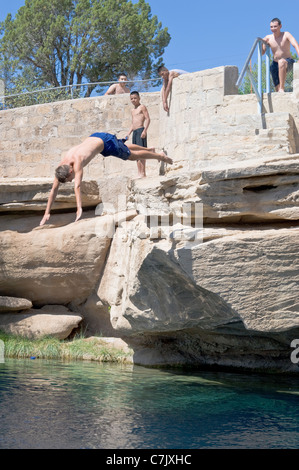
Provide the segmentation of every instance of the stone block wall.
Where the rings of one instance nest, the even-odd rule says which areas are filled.
[[[141,102],[147,106],[151,117],[151,122],[148,134],[148,145],[165,150],[174,159],[174,164],[166,169],[171,172],[195,170],[236,161],[257,158],[261,155],[269,154],[278,156],[297,153],[299,149],[298,127],[299,123],[299,64],[294,64],[294,80],[292,93],[264,95],[264,114],[258,113],[258,103],[255,95],[239,95],[235,86],[238,76],[238,69],[234,66],[228,66],[181,75],[174,80],[170,100],[170,110],[167,114],[163,109],[159,92],[141,94]],[[132,106],[129,95],[117,95],[73,100],[0,111],[0,177],[18,178],[23,177],[52,177],[63,153],[93,132],[102,131],[116,134],[118,138],[125,137],[130,126]],[[85,178],[137,177],[137,167],[135,162],[125,162],[113,157],[105,159],[98,155],[85,170]],[[155,176],[159,174],[160,164],[156,161],[147,161],[147,176]]]
[[[129,95],[104,96],[65,101],[0,111],[0,177],[18,178],[23,177],[53,177],[54,171],[60,161],[62,155],[71,147],[78,144],[86,137],[94,132],[109,132],[122,138],[126,136],[131,124],[131,112],[132,106]],[[133,177],[137,175],[136,162],[125,162],[113,157],[104,159],[100,154],[85,168],[85,177],[96,178],[112,175],[118,176],[125,174]],[[143,93],[140,101],[147,106],[150,112],[151,122],[148,134],[148,145],[156,147],[158,143],[158,137],[159,93]],[[148,162],[148,174],[158,173],[158,161]]]
[[[217,68],[180,76],[174,80],[170,100],[170,110],[168,114],[160,107],[160,146],[165,148],[170,156],[174,158],[175,163],[171,171],[180,169],[191,170],[209,167],[217,164],[256,158],[261,154],[282,155],[298,152],[299,146],[298,134],[299,118],[297,91],[299,84],[299,64],[294,64],[294,92],[291,93],[264,95],[264,112],[262,116],[258,111],[258,103],[255,95],[239,95],[234,85],[238,77],[237,67],[230,66]]]

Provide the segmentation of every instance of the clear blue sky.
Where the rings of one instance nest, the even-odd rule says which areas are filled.
[[[299,24],[298,20],[299,6],[299,0],[291,0],[285,3],[281,0],[272,0],[268,2],[260,0],[245,1],[235,0],[147,0],[151,7],[152,14],[157,16],[164,27],[168,27],[172,39],[164,54],[165,65],[169,68],[179,68],[191,72],[226,65],[237,65],[240,72],[256,37],[270,34],[269,21],[274,17],[280,18],[282,22],[282,30],[290,31],[299,43]],[[18,9],[25,4],[25,0],[0,0],[0,21],[4,20],[9,12],[14,16]]]

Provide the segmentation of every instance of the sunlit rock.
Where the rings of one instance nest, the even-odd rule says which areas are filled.
[[[24,313],[13,313],[0,315],[0,330],[8,333],[33,339],[41,338],[45,336],[52,336],[61,339],[67,338],[74,329],[77,328],[82,320],[82,317],[74,314],[64,307],[59,305],[53,305],[49,306],[45,306],[40,309],[31,309]]]

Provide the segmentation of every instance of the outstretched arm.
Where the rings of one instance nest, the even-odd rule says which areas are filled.
[[[169,109],[167,102],[167,98],[169,93],[168,87],[169,81],[171,74],[171,72],[169,72],[167,76],[165,74],[163,77],[163,83],[161,93],[162,101],[164,110],[168,113]]]
[[[77,207],[76,220],[75,221],[79,220],[82,214],[82,210],[81,191],[81,184],[83,176],[83,169],[81,168],[75,172],[75,191],[76,203]]]
[[[58,191],[59,185],[60,184],[57,178],[55,177],[50,194],[48,200],[44,216],[40,223],[40,226],[44,225],[49,219],[50,217],[50,212],[52,205],[55,200]]]
[[[169,74],[169,78],[167,86],[165,91],[164,98],[166,102],[168,97],[168,96],[170,92],[172,85],[173,79],[179,76],[179,73],[172,71],[170,71]]]
[[[291,33],[288,33],[288,38],[291,44],[294,48],[296,51],[298,58],[299,56],[299,45],[297,41],[292,35]],[[299,63],[299,58],[298,61]]]

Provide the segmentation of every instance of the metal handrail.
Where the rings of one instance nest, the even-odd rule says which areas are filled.
[[[115,83],[119,83],[119,81],[104,81],[106,82],[101,82],[85,83],[68,85],[57,87],[52,87],[41,89],[20,93],[8,95],[4,95],[0,96],[0,107],[5,105],[5,99],[19,96],[30,95],[34,94],[39,93],[47,92],[55,90],[56,91],[70,89],[71,99],[73,98],[73,89],[77,87],[84,87],[92,85],[99,86],[111,85]],[[125,83],[129,85],[133,83],[144,83],[161,81],[160,77],[154,79],[138,80],[129,80]]]
[[[268,44],[261,38],[257,37],[252,47],[245,63],[236,83],[236,86],[239,87],[246,73],[248,74],[251,83],[254,91],[258,100],[258,109],[260,113],[262,113],[263,105],[262,74],[262,45],[264,44],[266,47],[266,93],[269,94],[271,93],[270,84],[270,48]],[[258,84],[256,84],[250,70],[249,65],[250,61],[255,50],[258,45]]]

